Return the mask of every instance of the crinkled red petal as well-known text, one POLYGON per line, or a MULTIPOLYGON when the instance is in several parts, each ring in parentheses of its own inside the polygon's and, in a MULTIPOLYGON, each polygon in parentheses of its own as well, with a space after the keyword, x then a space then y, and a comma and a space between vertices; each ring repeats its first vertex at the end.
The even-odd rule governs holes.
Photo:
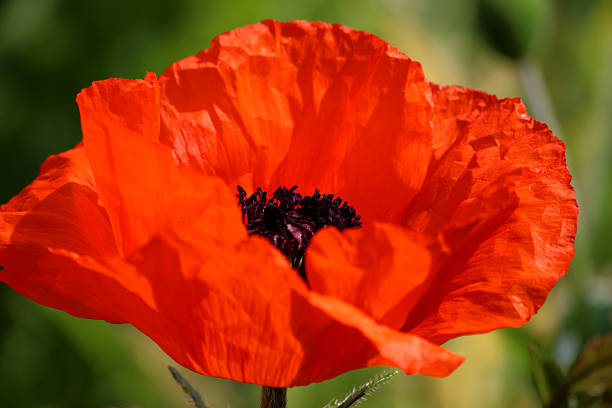
POLYGON ((565 159, 565 147, 545 125, 531 119, 519 99, 499 100, 484 93, 457 87, 441 88, 432 84, 434 95, 434 156, 423 189, 405 212, 404 225, 425 233, 439 235, 441 242, 437 276, 426 301, 419 304, 408 317, 404 329, 439 343, 459 335, 485 332, 502 327, 515 327, 524 324, 539 308, 558 279, 566 273, 573 254, 578 210, 565 159))
POLYGON ((430 283, 432 263, 431 255, 427 246, 428 242, 427 237, 422 237, 396 225, 384 223, 366 223, 363 228, 348 230, 341 232, 334 228, 327 228, 317 233, 307 249, 306 266, 310 287, 316 292, 340 299, 353 305, 381 324, 397 329, 402 327, 409 313, 427 291, 430 283))
POLYGON ((240 184, 249 191, 259 186, 271 192, 281 185, 298 185, 304 194, 310 194, 316 188, 342 196, 358 208, 364 219, 389 221, 397 218, 404 205, 420 188, 425 174, 432 135, 429 123, 432 115, 429 85, 425 80, 420 66, 374 35, 337 25, 300 21, 285 23, 266 21, 223 34, 216 38, 209 49, 171 65, 160 78, 162 115, 161 141, 172 147, 180 161, 222 178, 230 185, 240 184))
POLYGON ((170 231, 155 238, 134 256, 133 263, 150 281, 155 301, 155 324, 145 319, 131 322, 152 338, 172 357, 183 365, 203 374, 271 386, 295 386, 324 380, 350 370, 373 365, 393 365, 411 374, 416 373, 438 376, 449 375, 464 359, 440 347, 413 335, 401 333, 378 324, 370 317, 342 301, 308 291, 305 285, 281 254, 263 238, 253 237, 233 242, 218 242, 214 226, 222 216, 218 213, 204 214, 194 225, 178 234, 170 231))

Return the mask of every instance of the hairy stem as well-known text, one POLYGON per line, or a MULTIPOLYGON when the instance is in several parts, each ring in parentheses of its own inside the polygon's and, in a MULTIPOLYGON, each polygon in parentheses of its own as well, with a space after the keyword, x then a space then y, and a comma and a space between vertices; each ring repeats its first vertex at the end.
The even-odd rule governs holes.
POLYGON ((286 408, 287 400, 287 392, 286 388, 280 388, 263 386, 261 392, 260 404, 260 408, 286 408))

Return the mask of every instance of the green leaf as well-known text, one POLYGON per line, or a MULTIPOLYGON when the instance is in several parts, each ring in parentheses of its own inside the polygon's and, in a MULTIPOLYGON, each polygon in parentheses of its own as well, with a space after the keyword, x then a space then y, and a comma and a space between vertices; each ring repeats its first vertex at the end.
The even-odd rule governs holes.
POLYGON ((180 385, 183 390, 191 399, 196 408, 207 408, 202 399, 200 395, 182 375, 172 366, 167 366, 176 382, 180 385))
POLYGON ((612 333, 608 333, 592 337, 582 350, 570 369, 567 376, 566 385, 570 394, 579 393, 585 393, 592 396, 599 396, 608 390, 612 388, 612 333))
POLYGON ((327 404, 322 408, 347 408, 361 403, 376 392, 384 385, 388 383, 393 377, 399 373, 399 370, 392 369, 381 374, 377 375, 358 387, 354 387, 352 391, 345 396, 342 400, 334 399, 327 404))
MULTIPOLYGON (((544 404, 551 400, 555 392, 561 385, 563 381, 563 377, 561 369, 548 353, 544 352, 540 346, 535 342, 528 345, 528 349, 531 356, 531 360, 532 378, 540 400, 544 404)), ((563 406, 567 406, 567 398, 562 398, 565 402, 563 406)))

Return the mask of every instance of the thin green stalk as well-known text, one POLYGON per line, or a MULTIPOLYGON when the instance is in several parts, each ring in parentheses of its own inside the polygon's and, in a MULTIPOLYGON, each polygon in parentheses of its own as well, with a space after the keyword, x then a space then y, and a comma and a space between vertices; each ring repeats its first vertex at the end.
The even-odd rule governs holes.
POLYGON ((204 403, 200 395, 182 375, 173 367, 169 365, 169 369, 172 375, 175 380, 181 387, 186 394, 190 397, 194 404, 196 408, 208 408, 204 403))

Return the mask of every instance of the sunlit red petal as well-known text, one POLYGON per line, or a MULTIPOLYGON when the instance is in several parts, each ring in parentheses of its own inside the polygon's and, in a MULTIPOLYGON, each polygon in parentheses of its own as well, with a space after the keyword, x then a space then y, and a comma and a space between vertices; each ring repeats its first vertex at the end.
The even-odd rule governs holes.
POLYGON ((440 376, 449 374, 463 359, 414 335, 403 334, 377 324, 369 317, 341 301, 310 292, 285 259, 262 238, 235 239, 233 245, 215 243, 214 229, 206 227, 220 214, 210 214, 199 220, 193 228, 176 235, 171 232, 155 238, 132 259, 150 280, 157 308, 155 324, 143 317, 131 322, 152 338, 174 359, 200 373, 273 386, 301 385, 326 379, 352 369, 373 365, 392 364, 408 372, 440 376))
POLYGON ((362 229, 348 230, 341 232, 334 228, 328 228, 319 232, 310 244, 307 252, 306 265, 310 287, 315 291, 342 300, 355 306, 380 323, 398 329, 403 325, 409 312, 427 289, 431 265, 430 254, 423 239, 395 225, 378 223, 366 223, 362 229))
POLYGON ((0 219, 2 223, 2 233, 0 237, 2 244, 18 242, 26 246, 49 247, 55 249, 64 249, 83 255, 95 257, 110 256, 117 253, 105 210, 98 203, 98 196, 94 186, 93 177, 83 149, 79 147, 47 159, 41 167, 41 174, 36 180, 6 204, 0 207, 0 219))
MULTIPOLYGON (((95 180, 100 199, 108 213, 116 239, 124 253, 128 254, 148 241, 154 233, 173 225, 182 226, 197 217, 205 208, 216 205, 235 205, 235 199, 230 189, 218 179, 203 176, 184 166, 177 166, 172 157, 170 150, 157 143, 159 132, 159 88, 154 74, 149 74, 145 80, 111 79, 95 83, 77 96, 81 115, 84 146, 95 180)), ((236 216, 236 224, 240 221, 236 216)))
MULTIPOLYGON (((351 369, 365 366, 388 365, 398 367, 408 374, 422 374, 430 376, 441 377, 449 375, 463 362, 464 358, 414 335, 398 332, 383 325, 376 324, 371 318, 364 315, 358 310, 338 299, 321 296, 315 293, 311 293, 310 298, 312 304, 325 311, 331 317, 347 326, 356 328, 365 339, 372 344, 367 344, 365 350, 359 350, 357 346, 363 339, 353 337, 355 343, 351 344, 354 349, 355 353, 351 355, 351 347, 346 344, 345 337, 342 332, 333 332, 329 333, 338 336, 338 346, 333 347, 336 353, 348 359, 344 363, 345 368, 355 364, 351 369), (360 361, 364 356, 369 357, 367 361, 360 361)), ((331 350, 327 341, 322 344, 318 343, 314 337, 308 344, 315 345, 316 352, 311 353, 313 360, 327 350, 331 350)), ((319 336, 325 336, 328 328, 324 328, 319 336)))
MULTIPOLYGON (((105 210, 99 205, 90 168, 82 146, 50 158, 41 166, 41 175, 18 195, 0 208, 0 257, 3 267, 2 280, 24 295, 40 303, 65 310, 77 316, 102 318, 73 296, 74 282, 80 279, 91 285, 91 277, 73 259, 112 257, 118 255, 111 229, 105 210)), ((104 314, 111 320, 118 320, 110 314, 104 314)))
POLYGON ((317 188, 339 194, 356 205, 365 218, 387 220, 396 218, 399 211, 421 186, 427 164, 422 158, 427 156, 432 137, 430 124, 431 114, 430 91, 420 66, 375 36, 337 25, 299 21, 284 23, 267 21, 225 33, 214 40, 210 49, 174 64, 160 77, 162 114, 162 142, 170 145, 179 159, 208 173, 220 176, 230 185, 240 184, 249 189, 259 186, 269 191, 281 185, 297 185, 307 195, 317 188))
POLYGON ((577 206, 565 161, 564 146, 544 125, 530 118, 519 100, 500 100, 480 92, 455 87, 441 88, 434 85, 434 132, 436 136, 435 155, 423 191, 415 199, 406 213, 405 222, 413 228, 441 237, 447 257, 442 258, 432 294, 412 312, 404 328, 439 343, 462 334, 485 332, 499 327, 518 326, 526 322, 543 303, 549 290, 566 271, 574 252, 573 246, 576 229, 577 206))

